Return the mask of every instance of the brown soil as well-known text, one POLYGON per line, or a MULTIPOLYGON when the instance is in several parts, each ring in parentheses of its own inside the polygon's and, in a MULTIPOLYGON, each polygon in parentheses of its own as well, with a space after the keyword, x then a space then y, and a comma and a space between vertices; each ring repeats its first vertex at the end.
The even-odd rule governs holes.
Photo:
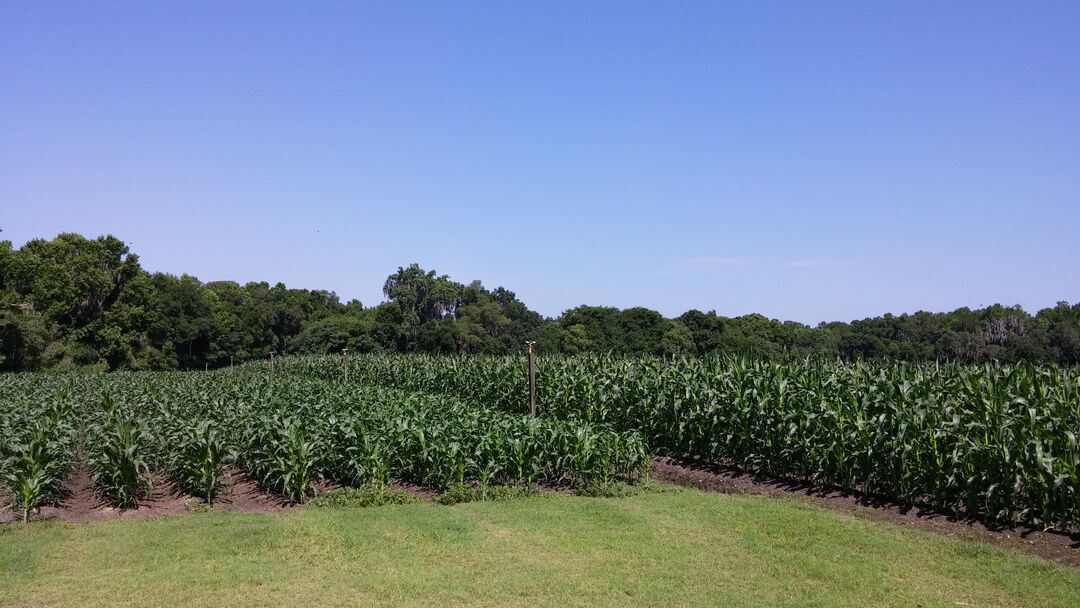
MULTIPOLYGON (((204 507, 204 500, 185 492, 166 476, 155 474, 152 496, 141 500, 136 509, 119 509, 92 487, 90 470, 81 468, 75 470, 63 487, 63 497, 58 506, 43 506, 31 515, 32 520, 56 520, 70 522, 104 521, 118 519, 136 519, 189 514, 204 507)), ((279 513, 304 508, 280 495, 268 491, 238 468, 229 467, 223 476, 220 490, 214 501, 214 511, 279 513)), ((20 515, 11 503, 9 496, 0 489, 0 525, 18 521, 20 515)), ((429 502, 439 495, 431 489, 413 484, 394 482, 391 487, 405 491, 429 502)), ((340 484, 321 480, 312 483, 318 494, 340 488, 340 484)))
MULTIPOLYGON (((118 519, 134 519, 186 514, 201 506, 205 501, 180 490, 170 479, 159 476, 155 481, 151 496, 140 501, 137 509, 118 509, 91 486, 91 473, 85 469, 79 469, 74 472, 65 485, 60 505, 42 507, 31 517, 36 520, 53 519, 70 522, 104 521, 118 519)), ((229 512, 284 512, 297 507, 281 496, 269 493, 238 469, 228 469, 223 477, 221 490, 214 503, 214 510, 229 512)), ((17 520, 20 516, 10 505, 9 497, 3 496, 0 500, 0 524, 17 520)))
POLYGON ((407 482, 402 482, 394 481, 389 484, 392 489, 401 490, 413 495, 426 502, 433 502, 439 495, 439 493, 427 487, 407 482))
POLYGON ((959 520, 946 514, 888 502, 864 495, 752 476, 735 468, 706 465, 691 461, 678 461, 662 458, 654 461, 650 476, 658 482, 719 493, 746 494, 797 499, 825 508, 875 520, 931 531, 948 537, 983 543, 1027 553, 1064 565, 1080 567, 1080 533, 1024 527, 1001 527, 983 522, 959 520))

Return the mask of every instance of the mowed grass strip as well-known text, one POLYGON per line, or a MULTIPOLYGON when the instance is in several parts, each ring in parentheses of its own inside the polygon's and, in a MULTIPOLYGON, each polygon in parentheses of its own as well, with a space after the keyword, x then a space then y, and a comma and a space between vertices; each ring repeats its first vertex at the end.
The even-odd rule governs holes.
POLYGON ((617 499, 552 496, 503 502, 471 503, 448 507, 429 504, 397 505, 365 509, 313 509, 281 515, 211 513, 161 519, 72 525, 44 522, 0 528, 0 606, 539 606, 1038 606, 1080 606, 1080 572, 1020 555, 821 510, 793 501, 681 491, 617 499))

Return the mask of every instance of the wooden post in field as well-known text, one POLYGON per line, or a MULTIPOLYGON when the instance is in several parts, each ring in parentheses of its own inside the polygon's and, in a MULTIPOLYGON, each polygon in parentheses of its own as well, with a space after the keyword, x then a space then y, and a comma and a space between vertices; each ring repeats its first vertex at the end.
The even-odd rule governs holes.
POLYGON ((230 355, 230 368, 234 367, 233 366, 234 360, 234 355, 230 355))
POLYGON ((269 358, 270 366, 270 372, 272 373, 274 370, 274 357, 275 351, 271 351, 269 352, 270 360, 269 358))
POLYGON ((530 412, 532 416, 536 416, 537 410, 536 394, 535 371, 535 356, 534 349, 535 341, 526 341, 528 364, 528 376, 529 392, 530 412))
POLYGON ((343 375, 344 383, 348 383, 348 348, 342 348, 343 358, 343 375))
POLYGON ((208 362, 204 362, 204 371, 208 371, 208 362))

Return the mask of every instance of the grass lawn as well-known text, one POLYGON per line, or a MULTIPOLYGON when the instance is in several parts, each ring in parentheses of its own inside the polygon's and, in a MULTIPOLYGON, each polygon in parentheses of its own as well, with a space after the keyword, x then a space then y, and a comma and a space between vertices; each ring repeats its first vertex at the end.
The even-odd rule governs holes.
POLYGON ((421 504, 358 509, 311 509, 280 515, 210 513, 167 518, 70 525, 46 522, 0 527, 0 606, 540 606, 1033 606, 1080 606, 1080 572, 1023 556, 821 510, 795 501, 681 491, 619 499, 600 499, 559 496, 452 506, 421 504))

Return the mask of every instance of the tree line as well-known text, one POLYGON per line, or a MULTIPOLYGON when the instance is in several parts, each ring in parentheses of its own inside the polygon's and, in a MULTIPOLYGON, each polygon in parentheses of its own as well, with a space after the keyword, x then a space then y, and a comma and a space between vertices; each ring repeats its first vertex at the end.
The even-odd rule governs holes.
POLYGON ((508 353, 522 352, 525 340, 535 340, 540 353, 608 352, 629 355, 704 354, 726 352, 768 357, 811 356, 977 362, 1026 360, 1072 364, 1080 362, 1080 306, 1063 302, 1032 315, 1017 306, 994 306, 941 313, 922 312, 811 326, 752 314, 733 318, 693 309, 673 319, 649 309, 579 306, 549 319, 530 309, 506 288, 486 289, 479 280, 464 284, 413 263, 389 275, 383 286, 384 301, 368 308, 355 300, 343 303, 333 291, 290 289, 281 283, 216 281, 204 283, 192 276, 147 272, 124 242, 110 235, 91 239, 67 232, 51 240, 35 239, 16 249, 10 241, 0 241, 0 371, 82 368, 155 370, 216 368, 277 353, 335 353, 346 347, 355 352, 508 353))

